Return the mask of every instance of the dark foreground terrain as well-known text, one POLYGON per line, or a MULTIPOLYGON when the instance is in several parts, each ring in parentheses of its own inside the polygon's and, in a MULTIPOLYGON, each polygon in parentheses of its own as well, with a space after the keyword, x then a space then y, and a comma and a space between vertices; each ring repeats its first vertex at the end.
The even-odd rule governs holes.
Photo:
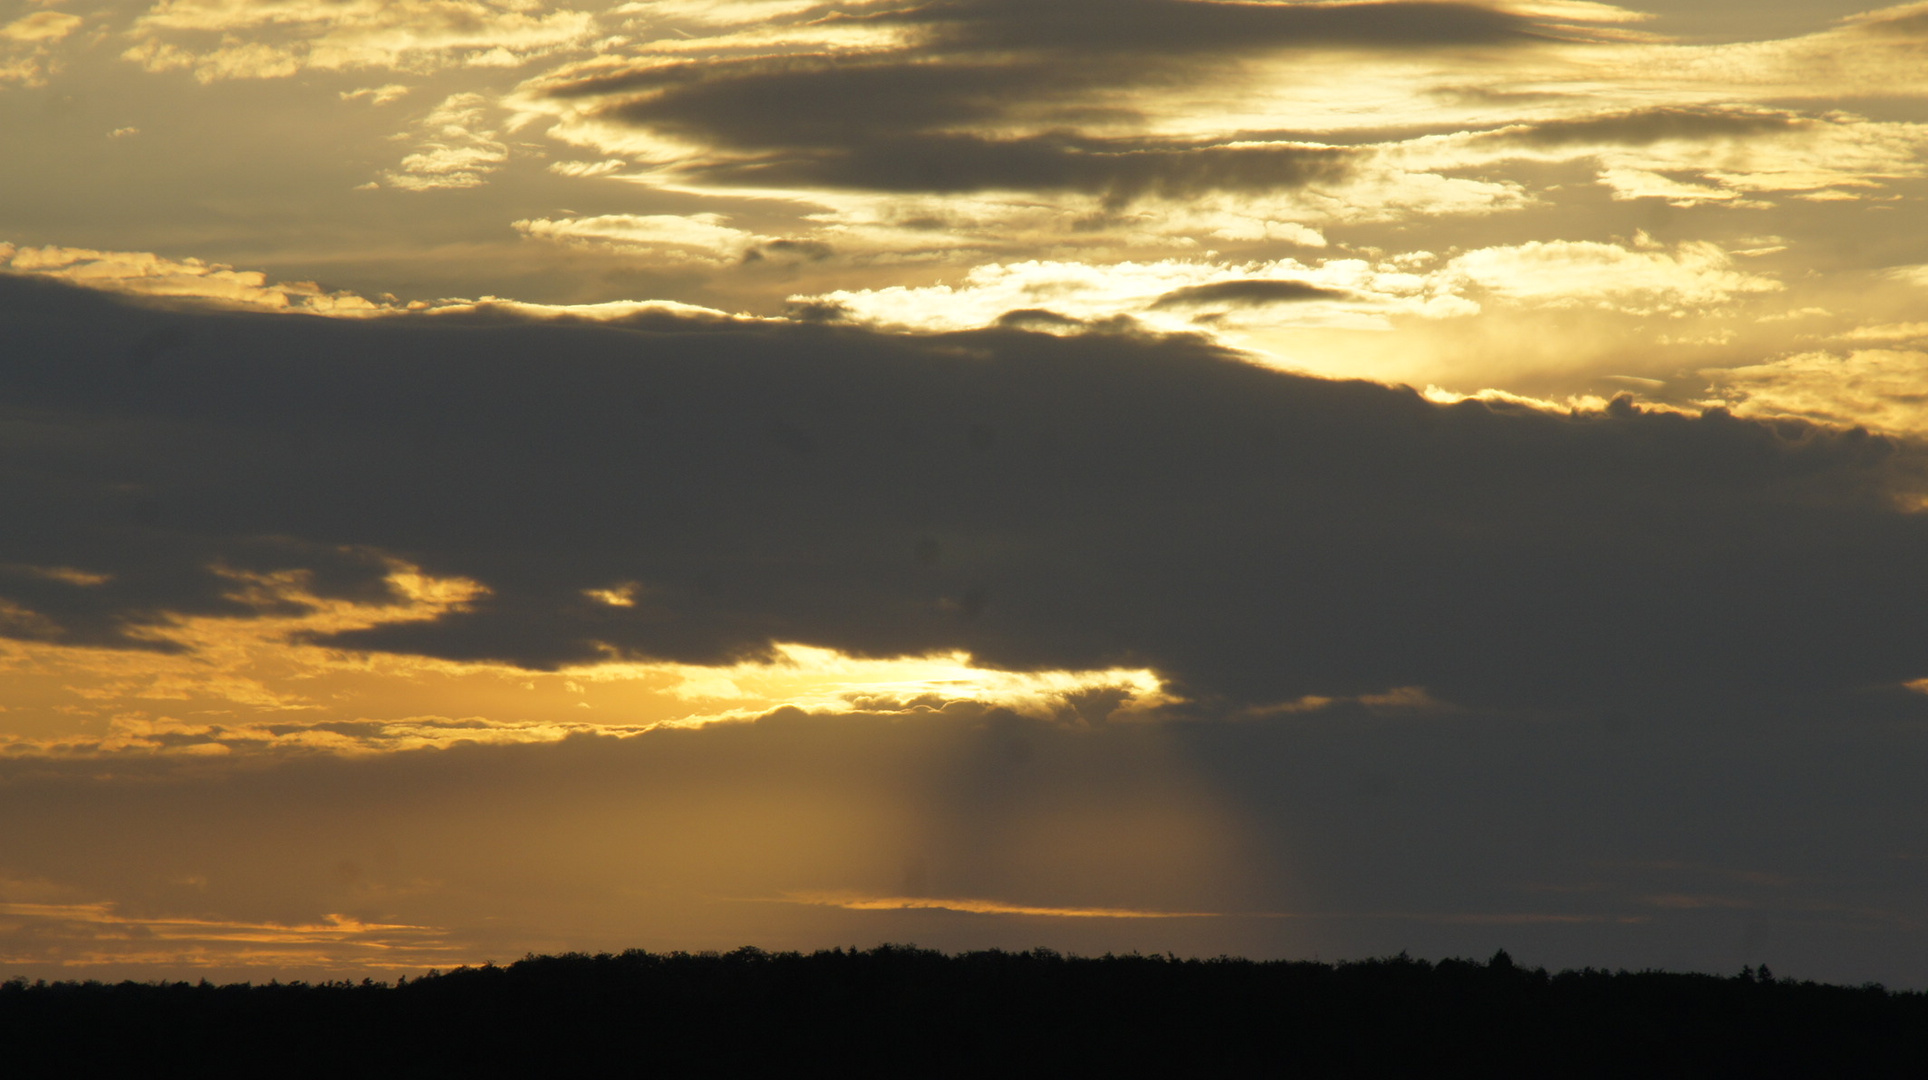
POLYGON ((1777 980, 1753 970, 1738 976, 1521 969, 1501 953, 1488 963, 1399 959, 1340 964, 1128 957, 1073 958, 1046 951, 957 955, 887 945, 867 952, 573 955, 542 957, 385 984, 0 983, 0 1059, 9 1075, 211 1075, 314 1076, 465 1075, 593 1076, 1203 1074, 1290 1076, 1779 1077, 1928 1076, 1928 995, 1777 980))

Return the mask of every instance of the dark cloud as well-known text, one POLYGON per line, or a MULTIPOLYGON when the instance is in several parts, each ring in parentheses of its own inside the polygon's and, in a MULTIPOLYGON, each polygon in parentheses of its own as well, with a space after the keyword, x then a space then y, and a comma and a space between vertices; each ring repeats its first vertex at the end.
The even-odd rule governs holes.
POLYGON ((951 129, 997 120, 1015 104, 1087 88, 1097 75, 1072 68, 872 62, 833 63, 817 57, 683 66, 628 76, 605 76, 557 91, 580 95, 657 84, 649 95, 612 104, 605 116, 712 145, 719 154, 686 166, 691 174, 713 183, 749 185, 809 184, 866 190, 954 192, 1007 188, 1111 192, 1123 197, 1204 190, 1292 188, 1342 177, 1353 152, 1333 148, 1298 145, 1250 147, 1085 137, 1069 131, 1026 137, 998 137, 951 129))
POLYGON ((1146 195, 1179 196, 1203 192, 1287 190, 1345 178, 1356 152, 1332 147, 1285 146, 1257 147, 1149 145, 1137 140, 1097 140, 1058 135, 1002 140, 970 135, 917 135, 866 140, 860 145, 797 147, 748 159, 699 165, 689 172, 711 182, 752 185, 803 184, 874 191, 955 193, 998 189, 1067 190, 1102 195, 1119 204, 1146 195))
POLYGON ((551 87, 546 92, 560 98, 641 95, 611 108, 607 115, 632 123, 710 139, 726 149, 834 145, 987 120, 1002 115, 1016 102, 1088 87, 1098 77, 1090 73, 988 63, 917 63, 910 57, 836 59, 808 56, 743 59, 646 67, 634 72, 596 75, 551 87))
POLYGON ((1216 304, 1236 306, 1259 306, 1275 303, 1346 298, 1347 293, 1298 281, 1271 279, 1245 279, 1184 287, 1162 295, 1150 306, 1155 309, 1216 304))
POLYGON ((1680 107, 1663 107, 1573 119, 1548 121, 1491 132, 1484 137, 1508 144, 1547 148, 1583 145, 1616 145, 1643 146, 1666 140, 1701 141, 1746 138, 1812 128, 1816 121, 1786 112, 1762 109, 1680 107))
POLYGON ((741 260, 746 264, 767 261, 790 264, 821 261, 834 255, 834 249, 829 245, 819 241, 805 240, 777 239, 754 247, 745 252, 741 260))
POLYGON ((949 192, 1004 188, 1105 192, 1119 199, 1220 189, 1290 188, 1343 175, 1345 158, 1339 151, 1298 146, 1240 147, 1104 140, 1078 134, 1083 123, 1131 116, 1130 107, 1106 100, 1127 89, 1224 78, 1228 64, 1289 47, 1427 48, 1501 44, 1535 39, 1534 22, 1476 5, 1447 3, 1287 4, 1135 0, 1039 4, 972 0, 958 3, 916 5, 843 20, 919 28, 923 39, 901 50, 852 56, 757 56, 596 72, 549 83, 543 91, 558 97, 607 99, 604 117, 707 146, 710 151, 683 167, 708 182, 724 184, 809 184, 878 190, 949 192), (1048 133, 1016 137, 989 132, 1015 125, 1048 133))
POLYGON ((1543 37, 1534 20, 1470 3, 1400 2, 1316 4, 1288 3, 1222 3, 1191 0, 1066 0, 1045 4, 1016 0, 958 0, 917 5, 876 15, 871 21, 932 27, 938 44, 947 50, 1022 53, 1033 50, 1163 57, 1174 54, 1203 53, 1218 56, 1295 46, 1389 48, 1431 48, 1516 42, 1543 37))
POLYGON ((899 337, 850 327, 650 317, 625 326, 480 315, 355 320, 150 310, 59 285, 0 278, 5 515, 0 562, 113 574, 95 588, 8 576, 0 592, 73 640, 99 640, 165 611, 232 610, 231 583, 209 566, 325 567, 328 588, 377 589, 372 552, 390 553, 494 590, 466 614, 340 636, 338 645, 547 666, 620 654, 709 663, 762 654, 771 641, 799 641, 874 656, 959 648, 1008 668, 1154 667, 1194 697, 1258 703, 1422 686, 1451 703, 1577 709, 1851 693, 1922 676, 1928 614, 1928 523, 1893 506, 1918 466, 1914 451, 1862 433, 1636 411, 1560 416, 1485 404, 1433 405, 1408 390, 1265 371, 1196 340, 1118 332, 1061 337, 1012 329, 899 337), (185 340, 133 372, 129 352, 158 333, 185 340), (612 608, 582 593, 637 582, 637 605, 612 608))
POLYGON ((997 321, 999 326, 1026 329, 1066 329, 1084 325, 1083 321, 1048 309, 1028 308, 1009 311, 1000 316, 997 321))

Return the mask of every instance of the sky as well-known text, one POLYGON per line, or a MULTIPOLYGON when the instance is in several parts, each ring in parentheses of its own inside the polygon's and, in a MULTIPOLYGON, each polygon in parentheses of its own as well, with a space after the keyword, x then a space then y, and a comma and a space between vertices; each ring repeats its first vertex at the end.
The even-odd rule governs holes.
POLYGON ((1928 988, 1928 3, 1323 0, 0 0, 0 858, 0 975, 58 978, 382 978, 539 952, 918 945, 1334 959, 1510 953, 1523 964, 1734 971, 1928 988))

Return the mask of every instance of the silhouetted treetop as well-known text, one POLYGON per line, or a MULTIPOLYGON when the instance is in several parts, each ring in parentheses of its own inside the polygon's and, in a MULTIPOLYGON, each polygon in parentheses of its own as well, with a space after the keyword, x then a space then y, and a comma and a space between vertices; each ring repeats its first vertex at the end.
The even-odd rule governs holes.
POLYGON ((1387 1075, 1757 1077, 1928 1075, 1928 996, 1776 979, 1763 967, 1725 978, 1700 974, 1522 968, 1502 949, 1486 962, 1399 957, 1344 963, 1132 955, 1083 958, 1044 949, 946 954, 903 944, 865 950, 569 953, 463 968, 413 979, 250 984, 11 981, 0 985, 0 1032, 12 1060, 65 1071, 121 1069, 216 1072, 264 1067, 285 1075, 359 1074, 378 1061, 385 1071, 550 1073, 591 1068, 618 1075, 717 1076, 770 1071, 947 1076, 997 1071, 1204 1070, 1252 1064, 1297 1076, 1387 1075))

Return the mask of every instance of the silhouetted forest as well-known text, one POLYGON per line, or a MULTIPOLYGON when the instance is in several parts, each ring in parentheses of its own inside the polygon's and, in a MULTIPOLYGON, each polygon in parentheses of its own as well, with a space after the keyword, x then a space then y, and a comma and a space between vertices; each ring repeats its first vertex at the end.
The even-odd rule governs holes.
POLYGON ((778 1073, 921 1076, 1239 1071, 1281 1076, 1688 1077, 1928 1076, 1928 995, 1776 979, 1764 968, 1735 976, 1523 969, 1501 952, 1488 961, 1389 959, 1337 964, 1132 956, 1070 957, 1047 950, 950 954, 890 945, 870 951, 575 954, 539 957, 399 981, 247 984, 13 981, 0 985, 0 1056, 11 1070, 278 1075, 497 1075, 740 1076, 778 1073))

